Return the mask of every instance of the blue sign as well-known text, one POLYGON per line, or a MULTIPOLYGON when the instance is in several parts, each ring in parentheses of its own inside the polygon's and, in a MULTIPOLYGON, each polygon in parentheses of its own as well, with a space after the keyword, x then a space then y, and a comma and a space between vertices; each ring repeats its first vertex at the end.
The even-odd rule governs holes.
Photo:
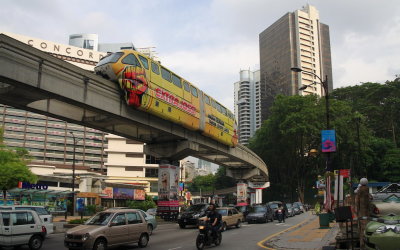
POLYGON ((335 130, 322 130, 321 134, 322 142, 322 152, 336 152, 336 141, 335 130))
POLYGON ((79 212, 83 212, 85 207, 85 199, 83 198, 78 198, 76 201, 76 210, 79 212))

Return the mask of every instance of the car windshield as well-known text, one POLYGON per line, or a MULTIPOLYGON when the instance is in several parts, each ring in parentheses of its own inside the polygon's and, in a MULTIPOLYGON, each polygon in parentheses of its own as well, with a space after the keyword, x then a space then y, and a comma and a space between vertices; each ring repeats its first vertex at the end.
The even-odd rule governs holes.
POLYGON ((253 207, 252 210, 252 212, 259 213, 265 212, 266 211, 266 207, 256 206, 258 207, 253 207))
POLYGON ((84 224, 88 225, 106 225, 110 220, 113 214, 114 213, 109 213, 104 212, 97 214, 90 219, 84 224))
POLYGON ((286 203, 287 208, 292 208, 292 204, 288 203, 287 205, 286 203))
POLYGON ((185 211, 192 212, 199 212, 203 210, 205 206, 203 205, 194 205, 190 207, 185 211))
POLYGON ((226 216, 228 214, 228 210, 226 209, 217 209, 218 213, 223 216, 226 216))

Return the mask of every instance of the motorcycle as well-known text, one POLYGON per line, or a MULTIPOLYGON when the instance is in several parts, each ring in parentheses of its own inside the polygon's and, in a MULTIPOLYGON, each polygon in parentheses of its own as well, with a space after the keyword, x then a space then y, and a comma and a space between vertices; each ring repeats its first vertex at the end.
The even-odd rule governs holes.
POLYGON ((281 223, 283 222, 283 215, 284 217, 283 210, 282 209, 278 209, 276 212, 277 214, 277 218, 280 224, 281 223))
POLYGON ((222 239, 222 235, 220 230, 217 231, 217 237, 213 237, 212 234, 211 224, 207 221, 205 222, 200 220, 199 224, 198 229, 199 227, 199 233, 196 239, 196 245, 197 249, 202 250, 205 246, 209 246, 214 243, 217 246, 221 244, 222 239))

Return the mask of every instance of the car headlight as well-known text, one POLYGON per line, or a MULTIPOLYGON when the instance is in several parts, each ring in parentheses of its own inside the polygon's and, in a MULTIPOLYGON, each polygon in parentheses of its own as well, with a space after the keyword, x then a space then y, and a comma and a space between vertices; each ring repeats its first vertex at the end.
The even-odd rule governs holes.
POLYGON ((82 240, 85 241, 89 239, 90 235, 89 233, 85 233, 87 234, 83 235, 82 240))
POLYGON ((374 232, 378 233, 382 234, 380 233, 385 233, 390 229, 388 228, 384 225, 385 226, 381 226, 374 232))
POLYGON ((65 232, 64 238, 67 239, 68 238, 68 234, 66 233, 65 232))
POLYGON ((379 233, 385 233, 390 230, 391 230, 397 234, 400 234, 400 225, 383 225, 385 226, 381 226, 374 232, 379 233))
POLYGON ((178 217, 179 220, 181 218, 181 214, 179 214, 178 217))

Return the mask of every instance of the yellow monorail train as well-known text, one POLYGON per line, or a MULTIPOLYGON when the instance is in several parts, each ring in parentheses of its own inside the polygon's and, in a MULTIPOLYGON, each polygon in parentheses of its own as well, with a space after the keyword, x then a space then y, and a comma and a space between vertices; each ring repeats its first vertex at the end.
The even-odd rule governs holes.
POLYGON ((127 104, 143 111, 148 112, 165 119, 181 125, 189 129, 199 131, 204 135, 212 138, 224 144, 235 147, 238 142, 236 127, 236 122, 233 113, 219 103, 208 95, 200 90, 188 81, 182 78, 162 65, 158 62, 134 50, 122 50, 122 51, 110 54, 102 59, 95 68, 95 73, 118 83, 120 88, 124 93, 127 104))

